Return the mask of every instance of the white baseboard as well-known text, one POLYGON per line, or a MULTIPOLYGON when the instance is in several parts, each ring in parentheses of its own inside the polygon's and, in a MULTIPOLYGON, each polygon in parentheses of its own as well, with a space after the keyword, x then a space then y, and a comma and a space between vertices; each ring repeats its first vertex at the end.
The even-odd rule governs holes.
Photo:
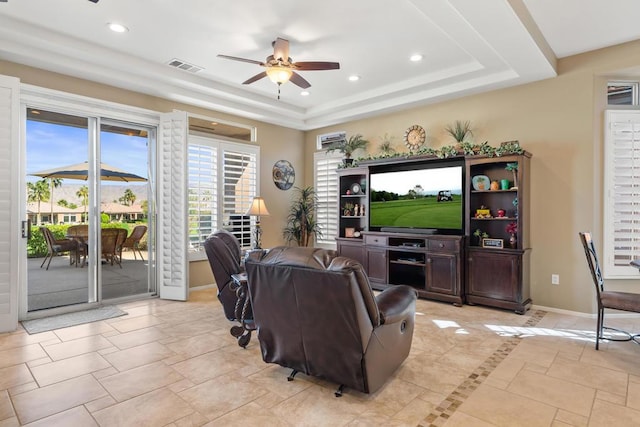
POLYGON ((202 290, 214 288, 217 286, 214 284, 207 284, 209 285, 204 285, 192 287, 189 288, 189 292, 202 290))
MULTIPOLYGON (((568 310, 561 309, 553 307, 548 307, 536 305, 532 305, 531 310, 541 310, 551 312, 579 317, 597 319, 597 313, 586 313, 568 310)), ((613 311, 609 310, 604 312, 607 318, 640 318, 640 313, 625 312, 619 311, 613 311)))

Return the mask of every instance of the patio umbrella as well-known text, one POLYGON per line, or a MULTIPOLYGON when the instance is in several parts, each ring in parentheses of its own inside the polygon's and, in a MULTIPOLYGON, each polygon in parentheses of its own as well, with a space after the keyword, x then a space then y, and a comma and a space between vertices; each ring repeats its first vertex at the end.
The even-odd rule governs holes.
MULTIPOLYGON (((65 179, 88 180, 88 162, 84 162, 82 163, 59 167, 47 170, 32 173, 29 175, 38 176, 44 178, 58 178, 65 179)), ((122 182, 141 181, 147 181, 147 179, 138 175, 131 173, 125 171, 101 162, 100 176, 103 181, 118 181, 122 182)))

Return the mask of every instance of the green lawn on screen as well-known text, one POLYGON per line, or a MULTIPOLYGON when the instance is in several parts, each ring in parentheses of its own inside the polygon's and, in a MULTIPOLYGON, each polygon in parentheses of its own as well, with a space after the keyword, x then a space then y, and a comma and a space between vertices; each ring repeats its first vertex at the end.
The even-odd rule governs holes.
POLYGON ((453 195, 453 201, 437 202, 437 197, 429 197, 407 200, 401 200, 381 202, 371 202, 370 207, 370 225, 374 227, 386 226, 426 228, 457 229, 461 227, 461 195, 453 195))

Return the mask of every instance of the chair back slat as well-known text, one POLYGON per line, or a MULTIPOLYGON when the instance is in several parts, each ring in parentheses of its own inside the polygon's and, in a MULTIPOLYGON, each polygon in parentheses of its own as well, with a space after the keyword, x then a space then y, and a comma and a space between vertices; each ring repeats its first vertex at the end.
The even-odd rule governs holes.
POLYGON ((600 298, 600 292, 604 291, 604 282, 594 243, 590 232, 580 232, 579 234, 585 253, 594 284, 598 294, 598 301, 600 298))

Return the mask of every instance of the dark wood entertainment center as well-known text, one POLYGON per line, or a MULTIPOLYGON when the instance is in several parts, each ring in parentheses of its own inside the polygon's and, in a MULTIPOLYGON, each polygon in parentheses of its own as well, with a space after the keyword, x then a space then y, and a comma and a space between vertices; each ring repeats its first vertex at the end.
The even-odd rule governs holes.
POLYGON ((339 169, 339 236, 336 240, 339 254, 355 259, 362 263, 374 288, 380 290, 393 285, 404 284, 414 287, 420 297, 448 302, 460 307, 463 303, 485 305, 512 310, 521 315, 531 307, 529 287, 529 220, 528 216, 529 196, 529 162, 531 155, 526 153, 496 157, 476 156, 459 156, 448 159, 410 158, 399 158, 361 162, 359 166, 339 169), (464 159, 464 174, 462 196, 464 200, 464 225, 462 235, 428 234, 421 230, 381 231, 370 231, 368 216, 370 203, 369 184, 369 168, 384 165, 405 165, 417 162, 459 162, 464 159), (477 230, 490 236, 485 245, 473 234, 477 230), (510 181, 508 186, 494 188, 501 180, 510 181), (478 209, 489 209, 489 215, 476 214, 478 209), (488 179, 494 185, 486 187, 479 183, 488 179), (507 226, 510 222, 515 228, 513 233, 507 232, 507 226), (348 209, 358 204, 358 211, 348 209))

